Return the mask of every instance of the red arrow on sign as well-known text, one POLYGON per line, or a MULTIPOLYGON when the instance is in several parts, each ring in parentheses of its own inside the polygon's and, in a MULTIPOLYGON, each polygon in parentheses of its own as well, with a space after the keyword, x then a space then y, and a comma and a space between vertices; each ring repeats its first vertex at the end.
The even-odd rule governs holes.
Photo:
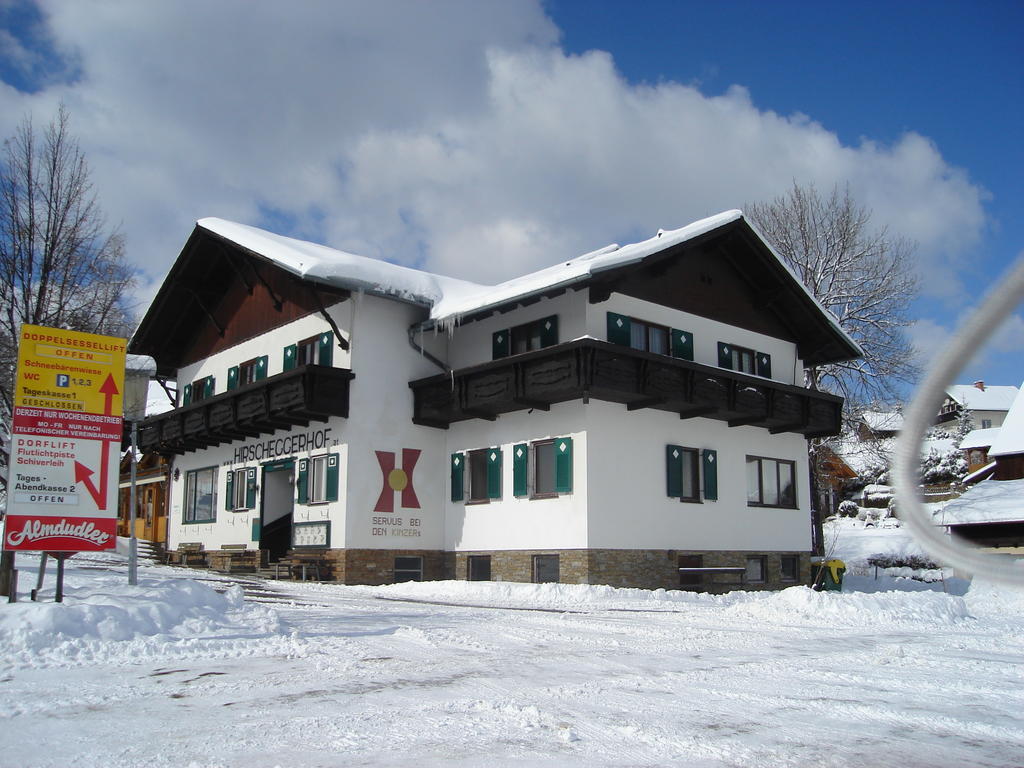
MULTIPOLYGON (((107 510, 107 493, 110 443, 104 440, 101 451, 100 485, 98 489, 90 478, 95 472, 77 461, 74 462, 76 483, 81 482, 94 500, 99 510, 107 510)), ((105 379, 98 392, 105 395, 104 408, 104 415, 111 415, 113 396, 120 393, 111 374, 105 379)))

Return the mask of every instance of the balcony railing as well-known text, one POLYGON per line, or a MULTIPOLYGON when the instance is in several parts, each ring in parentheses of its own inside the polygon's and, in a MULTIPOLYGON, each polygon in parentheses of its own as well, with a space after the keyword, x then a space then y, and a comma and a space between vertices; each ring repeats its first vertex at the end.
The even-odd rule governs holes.
POLYGON ((272 433, 276 430, 308 425, 312 421, 324 421, 333 416, 348 418, 350 381, 354 378, 353 371, 346 369, 310 365, 264 379, 169 412, 150 417, 139 423, 138 432, 139 448, 145 452, 153 451, 166 454, 180 454, 238 440, 272 433))
POLYGON ((444 428, 455 422, 472 419, 493 419, 502 414, 529 408, 545 410, 560 402, 595 399, 623 404, 630 410, 649 408, 676 413, 682 418, 703 417, 724 421, 731 427, 750 425, 765 428, 771 433, 794 432, 809 438, 839 434, 843 398, 732 371, 650 353, 593 339, 582 339, 411 382, 414 398, 414 424, 444 428))

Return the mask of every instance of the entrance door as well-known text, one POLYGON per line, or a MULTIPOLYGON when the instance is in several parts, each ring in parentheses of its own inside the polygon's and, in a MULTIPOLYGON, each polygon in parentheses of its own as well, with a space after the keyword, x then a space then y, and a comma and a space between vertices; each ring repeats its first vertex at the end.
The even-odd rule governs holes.
POLYGON ((260 549, 268 551, 268 560, 272 562, 285 555, 291 544, 294 498, 294 460, 287 460, 263 466, 261 502, 261 524, 259 542, 260 549))

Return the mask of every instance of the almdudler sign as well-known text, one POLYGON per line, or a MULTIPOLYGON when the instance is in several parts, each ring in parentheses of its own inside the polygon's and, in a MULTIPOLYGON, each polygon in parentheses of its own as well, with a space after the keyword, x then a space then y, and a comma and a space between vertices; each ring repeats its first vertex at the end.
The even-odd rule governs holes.
POLYGON ((7 550, 30 550, 54 552, 94 551, 114 548, 116 542, 117 498, 126 343, 123 339, 30 325, 24 325, 21 334, 14 405, 8 485, 8 511, 3 547, 7 550))

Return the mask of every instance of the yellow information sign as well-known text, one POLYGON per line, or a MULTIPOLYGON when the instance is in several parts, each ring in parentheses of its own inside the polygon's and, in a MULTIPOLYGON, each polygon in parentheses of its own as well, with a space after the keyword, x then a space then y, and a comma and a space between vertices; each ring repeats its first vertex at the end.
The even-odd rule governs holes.
POLYGON ((112 548, 115 544, 119 455, 122 436, 122 406, 126 349, 125 339, 25 324, 21 332, 14 402, 8 512, 4 548, 51 551, 80 551, 112 548))

